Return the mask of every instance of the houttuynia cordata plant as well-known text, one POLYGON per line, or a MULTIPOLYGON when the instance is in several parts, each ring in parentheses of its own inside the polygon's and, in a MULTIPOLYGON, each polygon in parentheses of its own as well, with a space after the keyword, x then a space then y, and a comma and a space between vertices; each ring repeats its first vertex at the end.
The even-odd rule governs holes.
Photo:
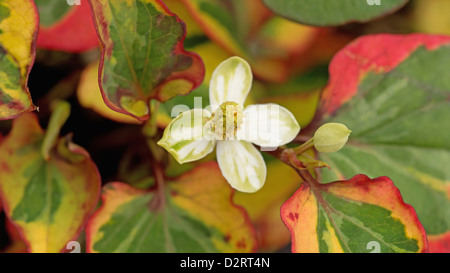
POLYGON ((376 1, 368 0, 304 0, 82 0, 78 1, 0 0, 0 252, 112 252, 131 253, 182 252, 319 252, 323 253, 416 252, 450 252, 450 79, 449 75, 450 45, 449 0, 409 0, 376 1))

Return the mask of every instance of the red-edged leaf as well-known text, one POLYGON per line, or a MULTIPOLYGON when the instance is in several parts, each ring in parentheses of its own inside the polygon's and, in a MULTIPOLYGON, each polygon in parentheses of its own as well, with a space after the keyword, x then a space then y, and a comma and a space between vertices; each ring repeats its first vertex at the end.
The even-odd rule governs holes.
POLYGON ((433 50, 444 44, 450 44, 450 37, 446 36, 437 36, 422 34, 415 34, 406 36, 400 35, 380 34, 382 35, 373 35, 360 38, 348 45, 335 56, 330 64, 329 72, 330 76, 329 84, 323 92, 320 109, 328 114, 332 114, 342 105, 351 99, 358 91, 358 86, 368 73, 385 74, 393 69, 409 57, 417 49, 422 46, 429 50, 433 50))
POLYGON ((150 253, 157 252, 255 252, 256 240, 253 228, 247 215, 243 209, 233 204, 232 197, 233 191, 221 174, 217 163, 210 162, 199 166, 177 178, 168 181, 162 195, 155 189, 141 190, 119 182, 109 183, 103 188, 102 205, 90 220, 86 230, 88 252, 142 252, 150 253))
POLYGON ((315 125, 327 122, 337 122, 345 124, 352 132, 349 141, 345 147, 337 153, 319 154, 320 159, 331 165, 331 170, 322 170, 321 177, 323 183, 350 178, 360 172, 372 177, 389 176, 401 192, 405 201, 413 206, 428 235, 440 235, 450 231, 450 170, 448 166, 450 155, 450 85, 448 67, 450 60, 450 36, 420 34, 402 35, 379 34, 362 37, 353 42, 339 52, 330 64, 330 80, 322 96, 315 125))
POLYGON ((76 53, 96 48, 98 47, 98 41, 90 8, 87 0, 80 0, 80 5, 70 5, 64 0, 53 1, 43 0, 35 0, 41 19, 39 30, 39 34, 37 38, 37 47, 46 49, 64 51, 76 53))
POLYGON ((34 62, 35 54, 36 37, 38 28, 39 19, 37 11, 33 1, 29 0, 19 0, 15 1, 4 1, 0 2, 0 120, 15 118, 25 112, 32 111, 36 109, 32 102, 30 94, 27 87, 28 77, 34 62))
POLYGON ((0 145, 0 194, 6 214, 17 229, 25 242, 30 252, 58 252, 65 248, 67 242, 76 238, 91 212, 97 203, 99 197, 101 180, 96 166, 84 149, 72 143, 69 138, 54 139, 54 146, 47 146, 49 150, 48 158, 43 156, 42 149, 46 139, 36 117, 33 113, 27 113, 14 120, 12 131, 2 141, 0 145))
POLYGON ((358 175, 350 180, 324 184, 311 185, 304 183, 301 187, 281 208, 281 217, 291 233, 293 252, 350 252, 354 253, 371 252, 373 246, 380 252, 428 252, 428 247, 425 232, 412 206, 404 203, 400 193, 389 178, 385 177, 370 179, 364 175, 358 175))
POLYGON ((80 80, 77 89, 77 94, 78 100, 83 107, 91 109, 103 116, 112 120, 119 122, 135 124, 140 124, 143 123, 130 116, 119 112, 114 111, 106 105, 103 99, 101 91, 98 84, 98 69, 99 61, 89 64, 81 73, 80 80))
POLYGON ((149 116, 149 100, 154 99, 165 101, 175 96, 187 94, 202 83, 204 75, 204 66, 200 58, 197 54, 184 51, 183 44, 185 33, 185 27, 183 22, 175 15, 159 0, 153 0, 111 1, 102 0, 90 2, 102 49, 102 57, 99 68, 99 82, 105 102, 113 110, 133 116, 139 120, 146 120, 149 116))

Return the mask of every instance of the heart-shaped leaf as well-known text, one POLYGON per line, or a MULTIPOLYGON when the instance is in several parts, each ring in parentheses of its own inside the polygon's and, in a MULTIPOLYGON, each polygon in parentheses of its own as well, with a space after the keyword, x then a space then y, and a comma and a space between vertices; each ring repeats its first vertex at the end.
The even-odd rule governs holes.
POLYGON ((281 208, 281 215, 284 222, 291 232, 293 252, 324 252, 366 253, 374 251, 379 253, 392 252, 427 252, 428 249, 425 232, 414 210, 411 206, 404 203, 398 190, 389 178, 383 177, 371 180, 366 175, 358 175, 350 180, 324 184, 314 184, 303 183, 301 187, 281 208))
POLYGON ((148 253, 161 252, 250 252, 255 250, 256 242, 254 231, 244 210, 231 202, 232 190, 222 176, 216 163, 205 163, 184 174, 173 181, 168 182, 163 195, 158 191, 152 189, 147 191, 133 188, 127 184, 116 182, 107 184, 102 195, 103 205, 90 220, 87 229, 87 251, 92 252, 144 252, 148 253))
POLYGON ((406 4, 409 0, 390 0, 388 1, 382 0, 301 0, 263 0, 266 5, 274 12, 292 20, 305 24, 320 26, 330 26, 341 25, 350 22, 366 22, 396 10, 406 4))
POLYGON ((177 16, 170 12, 160 0, 139 0, 125 1, 111 0, 90 1, 90 3, 102 48, 102 57, 99 69, 100 85, 106 104, 113 110, 133 116, 139 120, 146 120, 149 116, 149 100, 154 99, 166 101, 175 96, 187 94, 201 84, 204 76, 204 66, 199 56, 194 53, 186 52, 183 47, 183 42, 185 35, 185 28, 183 23, 177 16))
POLYGON ((16 117, 25 112, 37 109, 33 104, 27 87, 28 77, 29 73, 34 62, 36 37, 38 28, 39 17, 34 2, 30 0, 19 0, 15 1, 1 1, 0 4, 0 120, 9 119, 16 117))
POLYGON ((0 145, 0 195, 8 217, 18 229, 26 243, 30 252, 59 252, 64 249, 67 242, 76 238, 91 212, 97 203, 100 191, 100 179, 98 170, 86 151, 80 147, 70 142, 68 138, 55 139, 54 146, 49 150, 49 159, 43 158, 42 147, 45 136, 38 123, 37 117, 30 112, 14 120, 12 131, 2 141, 0 145))
POLYGON ((98 41, 90 8, 87 0, 82 0, 72 1, 74 5, 70 5, 70 1, 59 1, 35 0, 36 5, 40 16, 39 34, 37 40, 37 46, 40 48, 71 52, 81 52, 98 47, 98 41))
POLYGON ((450 37, 415 34, 413 35, 378 35, 363 37, 350 44, 335 56, 330 66, 330 82, 323 92, 318 119, 322 118, 324 122, 338 122, 343 123, 352 130, 349 142, 339 153, 320 154, 320 158, 331 166, 331 171, 323 170, 321 179, 325 182, 348 178, 358 173, 363 173, 371 177, 388 175, 400 190, 405 201, 414 207, 428 235, 438 235, 450 231, 450 170, 447 165, 450 160, 450 83, 448 75, 448 65, 450 61, 450 37))

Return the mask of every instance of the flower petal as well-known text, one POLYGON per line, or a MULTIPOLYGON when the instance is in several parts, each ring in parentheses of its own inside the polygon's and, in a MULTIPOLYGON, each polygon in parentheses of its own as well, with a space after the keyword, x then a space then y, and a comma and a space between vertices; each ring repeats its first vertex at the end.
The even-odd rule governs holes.
POLYGON ((215 70, 212 75, 209 93, 211 106, 213 111, 223 103, 227 101, 232 101, 243 105, 252 85, 253 76, 249 65, 246 61, 239 57, 231 57, 220 64, 215 70))
POLYGON ((207 135, 208 134, 203 131, 206 120, 212 115, 208 111, 201 109, 194 109, 182 113, 169 124, 165 130, 162 139, 157 143, 162 147, 168 151, 180 164, 201 159, 213 151, 215 144, 215 140, 207 135))
POLYGON ((251 105, 244 109, 244 114, 243 123, 237 133, 237 139, 251 142, 262 147, 277 147, 291 142, 298 134, 300 130, 300 127, 297 121, 291 112, 282 106, 275 104, 261 104, 257 105, 251 105))
POLYGON ((260 152, 250 143, 244 141, 228 140, 226 141, 219 141, 217 145, 217 160, 222 173, 232 187, 240 191, 251 193, 257 191, 264 185, 267 171, 265 162, 260 152))

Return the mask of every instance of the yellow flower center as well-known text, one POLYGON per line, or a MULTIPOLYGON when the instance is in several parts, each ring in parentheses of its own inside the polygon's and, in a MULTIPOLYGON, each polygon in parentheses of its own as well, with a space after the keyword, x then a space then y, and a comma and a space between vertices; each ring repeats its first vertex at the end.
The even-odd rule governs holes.
POLYGON ((212 115, 209 121, 209 125, 213 134, 215 135, 217 140, 228 140, 235 139, 238 130, 243 122, 243 107, 237 103, 228 101, 222 104, 212 115))

